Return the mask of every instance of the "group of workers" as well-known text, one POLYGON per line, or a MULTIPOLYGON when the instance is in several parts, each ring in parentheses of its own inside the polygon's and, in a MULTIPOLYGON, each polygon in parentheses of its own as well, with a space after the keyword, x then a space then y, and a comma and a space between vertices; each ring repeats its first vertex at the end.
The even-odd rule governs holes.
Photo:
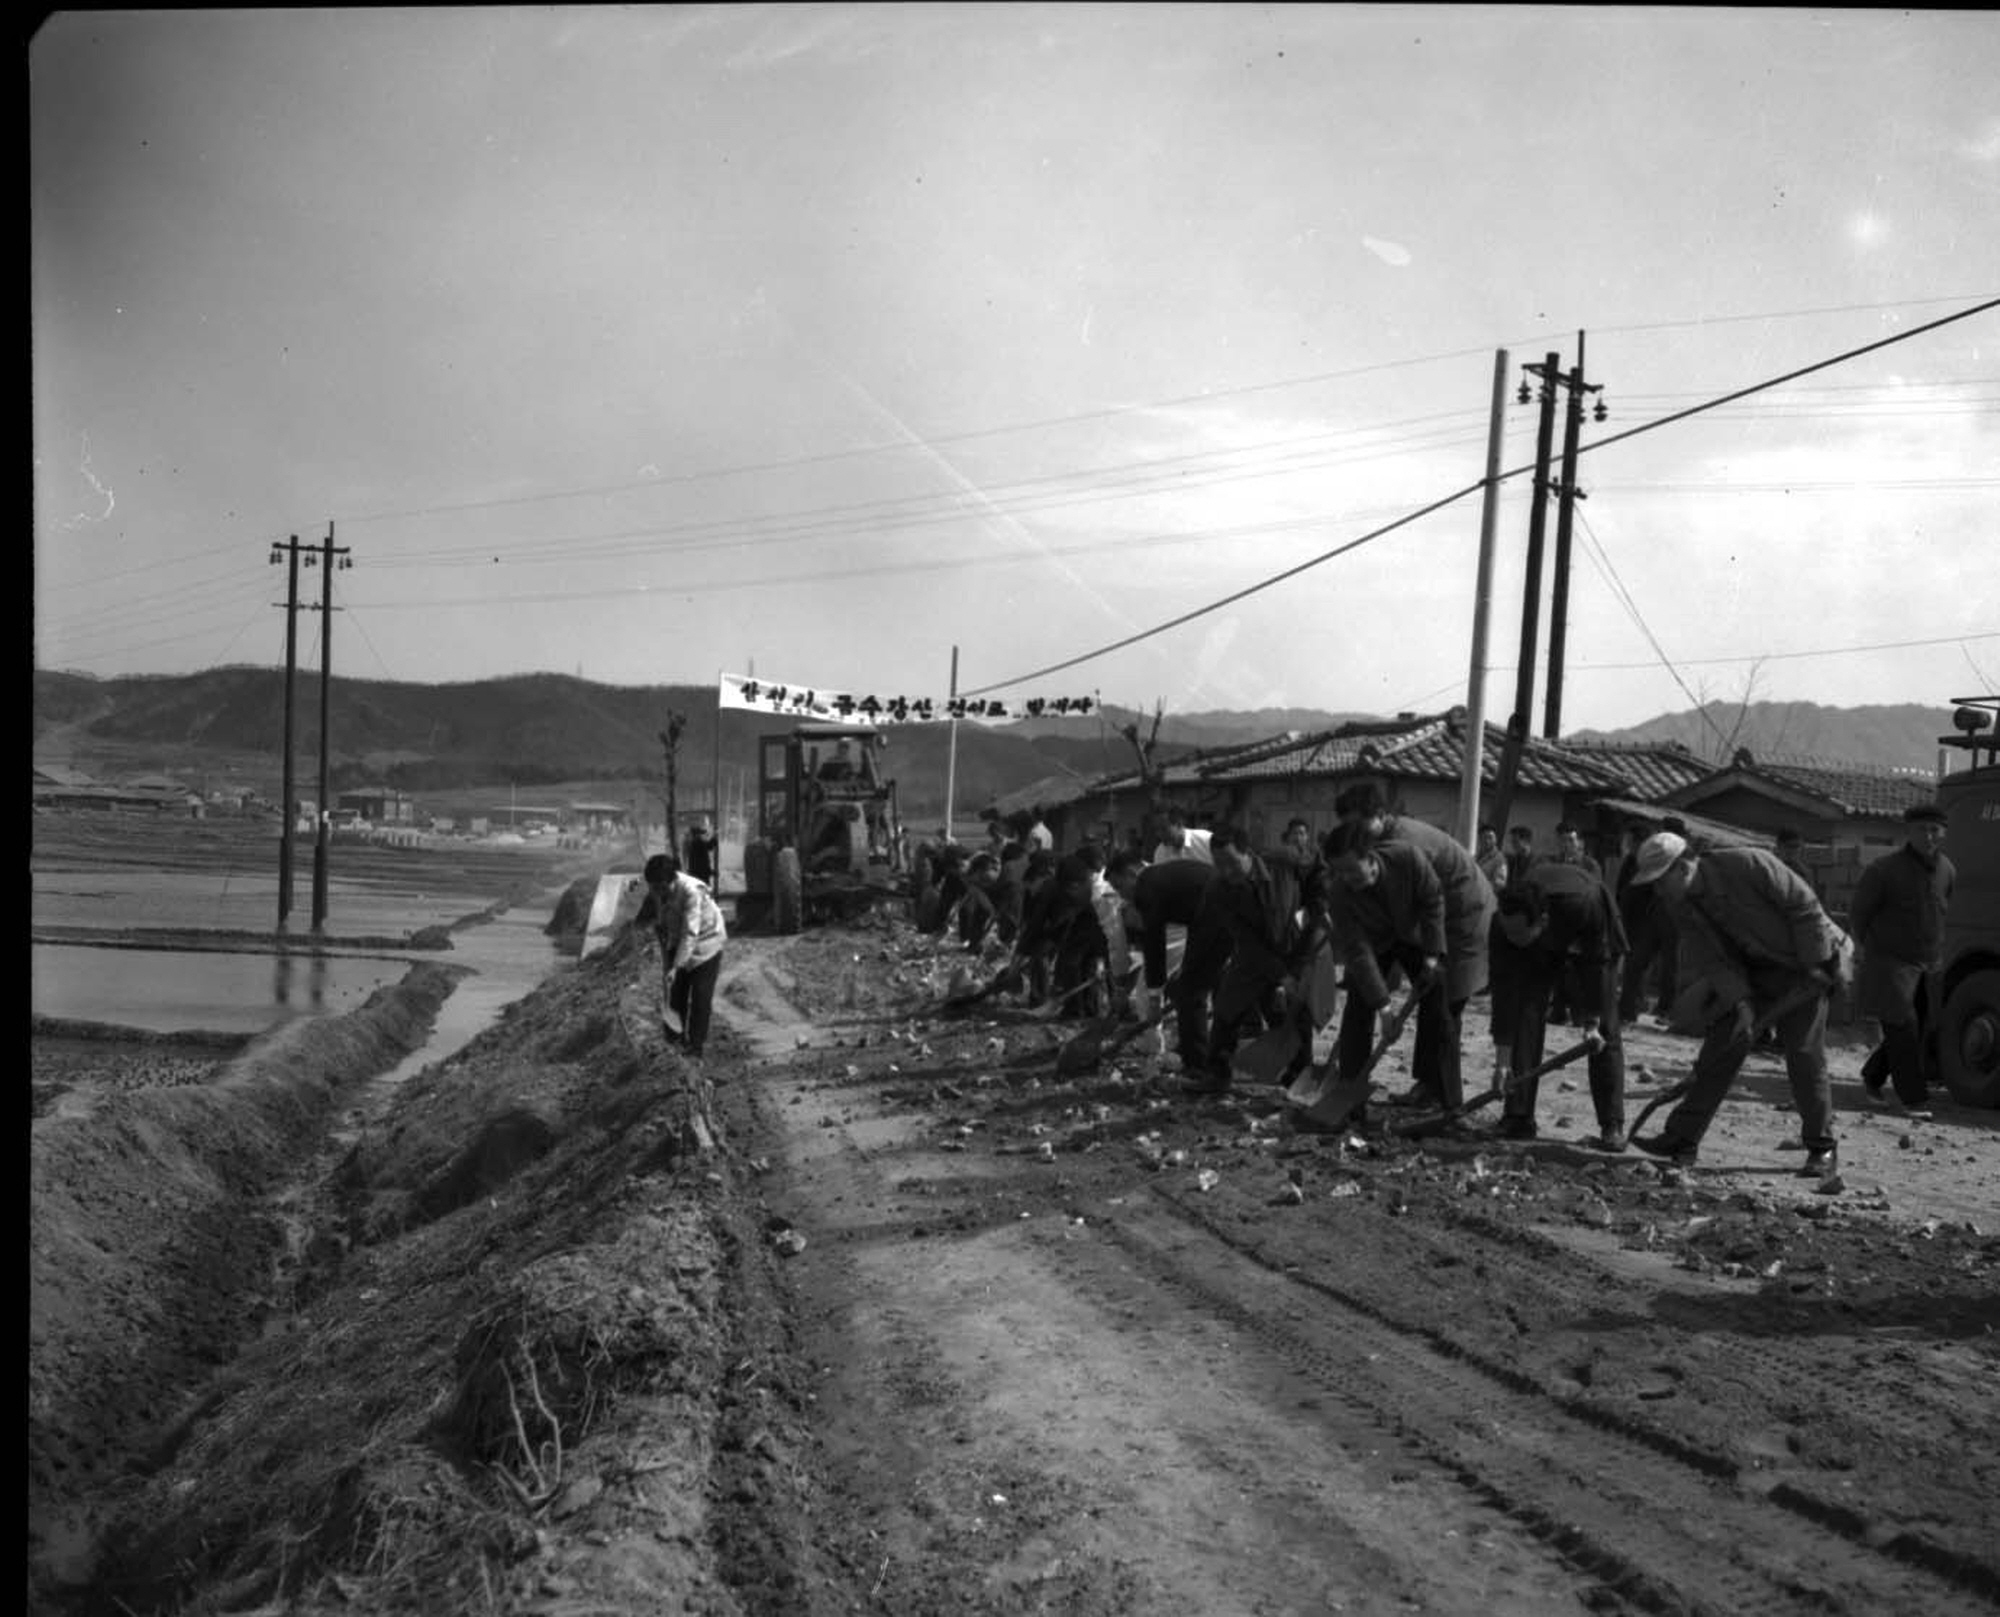
POLYGON ((1286 1078, 1301 1072, 1339 1003, 1332 1072, 1342 1083, 1364 1077, 1390 1030, 1415 1013, 1411 1092, 1397 1100, 1456 1113, 1465 1107, 1461 1028, 1468 1002, 1488 990, 1501 1137, 1536 1136, 1537 1081, 1551 1025, 1572 1025, 1587 1063, 1598 1149, 1620 1153, 1629 1145, 1687 1166, 1749 1053, 1767 1038, 1784 1060, 1806 1150, 1801 1174, 1818 1178, 1838 1168, 1824 1039, 1830 996, 1858 978, 1859 1009, 1885 1030, 1863 1073, 1870 1096, 1915 1107, 1925 1100, 1923 980, 1938 956, 1953 872, 1942 852, 1944 813, 1931 804, 1909 809, 1905 845, 1866 869, 1852 908, 1853 940, 1829 916, 1793 849, 1699 845, 1679 821, 1628 836, 1617 878, 1608 882, 1574 826, 1559 827, 1555 852, 1537 856, 1531 834, 1483 829, 1473 851, 1440 829, 1391 809, 1376 786, 1362 783, 1336 799, 1337 825, 1323 837, 1295 818, 1276 849, 1256 850, 1240 826, 1195 827, 1171 808, 1156 839, 1136 836, 1112 854, 1093 843, 1058 858, 1041 818, 976 853, 939 844, 921 850, 919 924, 952 925, 975 952, 999 939, 1035 1001, 1057 1000, 1074 1014, 1174 1019, 1185 1087, 1201 1095, 1227 1091, 1242 1040, 1284 1026, 1295 1030, 1286 1078), (1623 1033, 1652 988, 1660 1014, 1701 1039, 1690 1082, 1658 1134, 1627 1141, 1623 1033), (1183 939, 1178 969, 1170 970, 1170 941, 1183 939))

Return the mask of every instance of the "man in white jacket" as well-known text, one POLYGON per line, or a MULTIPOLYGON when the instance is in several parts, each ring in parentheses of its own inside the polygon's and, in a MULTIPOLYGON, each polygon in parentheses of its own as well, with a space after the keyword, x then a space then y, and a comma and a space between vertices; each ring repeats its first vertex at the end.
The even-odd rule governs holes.
POLYGON ((650 920, 660 946, 667 1006, 681 1021, 679 1040, 687 1056, 697 1059, 703 1054, 726 934, 722 912, 707 887, 682 871, 678 859, 667 853, 649 858, 642 872, 650 895, 634 924, 650 920))

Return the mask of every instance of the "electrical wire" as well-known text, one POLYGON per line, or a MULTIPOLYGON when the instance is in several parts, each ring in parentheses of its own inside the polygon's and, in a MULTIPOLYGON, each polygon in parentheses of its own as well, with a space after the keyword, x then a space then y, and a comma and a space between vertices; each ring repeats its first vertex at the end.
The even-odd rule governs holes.
MULTIPOLYGON (((818 454, 705 469, 676 475, 490 499, 446 502, 339 517, 341 524, 384 522, 426 516, 497 509, 679 485, 836 463, 878 454, 905 453, 918 446, 899 440, 818 454)), ((926 437, 922 444, 934 447, 1193 406, 1450 361, 1488 352, 1482 348, 1465 348, 1402 359, 1107 408, 926 437)), ((1957 295, 1908 300, 1689 318, 1669 321, 1596 327, 1606 335, 1929 306, 1962 301, 1957 295)), ((1541 333, 1501 345, 1522 346, 1568 333, 1541 333)))
POLYGON ((1727 747, 1727 738, 1706 712, 1706 706, 1690 688, 1650 627, 1587 518, 1579 508, 1575 513, 1586 541, 1586 553, 1604 577, 1614 596, 1652 647, 1660 663, 1715 735, 1719 744, 1727 747))
MULTIPOLYGON (((1316 557, 1156 625, 1080 655, 960 693, 971 698, 1048 677, 1165 633, 1268 589, 1407 526, 1486 487, 1488 479, 1479 480, 1316 557)), ((1606 448, 1786 383, 2000 307, 2000 298, 1991 300, 1855 348, 1579 446, 1578 454, 1606 448)), ((1496 475, 1492 482, 1504 482, 1536 469, 1526 464, 1496 475)))

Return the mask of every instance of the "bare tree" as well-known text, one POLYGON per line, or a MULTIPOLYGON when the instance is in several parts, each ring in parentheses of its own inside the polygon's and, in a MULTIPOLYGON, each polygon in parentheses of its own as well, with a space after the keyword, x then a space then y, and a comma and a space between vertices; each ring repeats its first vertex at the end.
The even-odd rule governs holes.
POLYGON ((1145 821, 1148 835, 1158 833, 1165 817, 1164 768, 1156 761, 1155 752, 1164 712, 1163 701, 1156 700, 1150 726, 1142 741, 1140 720, 1136 718, 1118 727, 1118 732, 1132 747, 1138 764, 1140 779, 1146 793, 1145 821))
MULTIPOLYGON (((1763 661, 1759 658, 1745 674, 1739 695, 1733 699, 1713 697, 1706 682, 1697 685, 1697 716, 1713 737, 1713 752, 1698 744, 1693 747, 1698 756, 1707 755, 1717 764, 1727 766, 1752 739, 1750 709, 1757 703, 1763 661), (1711 706, 1718 711, 1711 716, 1711 706)), ((1781 741, 1790 724, 1788 720, 1772 743, 1781 741)))
POLYGON ((677 809, 677 750, 687 725, 686 715, 670 710, 666 728, 658 733, 664 749, 664 788, 662 793, 667 849, 678 854, 677 809))

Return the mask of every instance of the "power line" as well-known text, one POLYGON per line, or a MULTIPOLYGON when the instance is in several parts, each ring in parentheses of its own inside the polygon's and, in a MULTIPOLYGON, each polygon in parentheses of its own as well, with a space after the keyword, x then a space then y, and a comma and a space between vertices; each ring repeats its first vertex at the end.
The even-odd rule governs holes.
POLYGON ((1646 621, 1636 602, 1618 574, 1609 556, 1588 520, 1579 509, 1576 515, 1582 526, 1593 563, 1599 567, 1618 600, 1654 650, 1660 663, 1725 747, 1727 739, 1706 713, 1706 706, 1692 691, 1646 621))
MULTIPOLYGON (((341 517, 342 524, 371 523, 461 512, 471 512, 634 491, 835 463, 869 456, 946 445, 1203 404, 1465 358, 1489 351, 1482 348, 1465 348, 1402 359, 1131 404, 925 437, 919 445, 903 440, 768 461, 744 463, 654 478, 489 499, 448 502, 341 517)), ((1961 300, 1957 296, 1703 317, 1596 328, 1607 333, 1643 332, 1888 309, 1917 308, 1961 300)), ((1540 341, 1544 333, 1521 341, 1540 341)))
MULTIPOLYGON (((1483 489, 1487 480, 1481 479, 1319 556, 1159 624, 1093 650, 1019 675, 960 693, 971 698, 1052 675, 1114 653, 1227 607, 1374 541, 1483 489)), ((2000 307, 2000 298, 1986 302, 1766 380, 1577 447, 1579 454, 1608 447, 1769 389, 2000 307)), ((1501 483, 1536 469, 1530 463, 1500 474, 1494 481, 1501 483)))
MULTIPOLYGON (((1761 652, 1744 655, 1681 659, 1681 666, 1714 666, 1771 661, 1805 660, 1824 657, 1965 643, 2000 638, 2000 630, 1903 640, 1779 652, 1761 652)), ((1652 668, 1652 662, 1572 664, 1572 668, 1585 668, 1598 671, 1619 671, 1652 668)))

